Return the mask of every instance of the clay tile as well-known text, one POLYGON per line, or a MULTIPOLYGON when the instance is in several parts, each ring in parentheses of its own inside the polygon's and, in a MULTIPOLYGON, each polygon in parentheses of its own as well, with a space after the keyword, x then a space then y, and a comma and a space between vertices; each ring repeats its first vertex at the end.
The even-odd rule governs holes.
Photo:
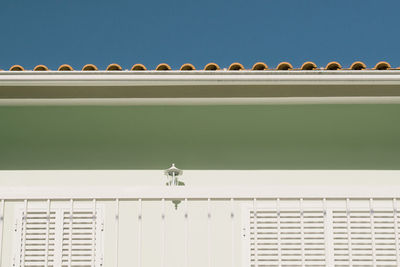
POLYGON ((268 68, 268 67, 265 63, 261 62, 258 62, 254 64, 252 68, 252 70, 267 70, 268 68))
POLYGON ((243 70, 245 69, 242 64, 238 63, 233 63, 229 66, 228 70, 230 71, 235 70, 243 70))
POLYGON ((164 63, 159 64, 156 68, 156 71, 164 71, 171 70, 171 68, 168 64, 164 63))
POLYGON ((8 70, 13 71, 24 71, 24 68, 22 66, 18 65, 14 65, 8 70))
POLYGON ((293 67, 290 63, 286 62, 281 62, 277 67, 276 69, 279 70, 289 70, 293 69, 293 67))
POLYGON ((118 71, 122 70, 121 66, 117 64, 113 63, 114 64, 110 64, 107 68, 106 71, 118 71))
POLYGON ((59 66, 58 71, 72 71, 73 69, 70 65, 66 64, 62 64, 64 65, 59 66))
POLYGON ((386 62, 382 61, 378 63, 377 63, 375 67, 374 66, 374 70, 387 70, 391 68, 390 64, 386 62))
POLYGON ((350 67, 351 70, 361 70, 366 69, 366 65, 363 62, 357 61, 353 63, 350 67))
POLYGON ((317 66, 314 62, 309 62, 311 61, 303 63, 302 67, 301 65, 301 70, 314 70, 318 67, 317 66))
POLYGON ((136 64, 132 66, 131 70, 134 71, 144 71, 148 69, 142 64, 136 64))
POLYGON ((220 70, 220 67, 215 63, 208 63, 204 68, 204 70, 209 71, 213 71, 220 70))
POLYGON ((340 64, 337 62, 330 62, 330 64, 329 62, 325 68, 327 70, 340 70, 342 68, 340 64))
POLYGON ((91 64, 86 64, 82 69, 82 71, 97 71, 98 69, 95 65, 91 64))
POLYGON ((180 69, 182 71, 186 71, 195 70, 195 68, 192 64, 188 63, 184 64, 183 64, 180 69))
POLYGON ((34 71, 48 71, 48 68, 44 65, 37 65, 34 69, 34 71))

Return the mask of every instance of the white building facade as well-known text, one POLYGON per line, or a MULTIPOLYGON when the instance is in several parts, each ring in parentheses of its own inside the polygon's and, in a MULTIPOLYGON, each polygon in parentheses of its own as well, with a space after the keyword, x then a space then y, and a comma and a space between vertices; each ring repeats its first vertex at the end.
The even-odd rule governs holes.
POLYGON ((210 266, 400 266, 399 218, 398 214, 400 151, 398 113, 400 109, 400 70, 348 70, 154 71, 44 71, 0 72, 0 118, 3 122, 1 138, 0 205, 1 266, 154 266, 167 267, 210 266), (163 171, 173 163, 184 171, 178 178, 184 185, 171 187, 163 171))

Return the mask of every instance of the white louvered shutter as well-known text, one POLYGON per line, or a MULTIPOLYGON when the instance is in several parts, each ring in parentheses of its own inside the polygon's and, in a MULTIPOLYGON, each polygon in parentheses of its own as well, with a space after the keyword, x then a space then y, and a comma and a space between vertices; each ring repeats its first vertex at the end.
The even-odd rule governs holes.
POLYGON ((329 208, 315 208, 301 210, 298 206, 293 208, 287 206, 283 209, 267 207, 258 207, 256 212, 250 207, 245 207, 243 232, 244 244, 244 266, 322 266, 360 266, 367 267, 380 266, 391 267, 400 266, 399 216, 395 208, 391 207, 390 200, 381 201, 378 208, 368 208, 369 200, 357 201, 357 205, 348 209, 342 205, 346 200, 333 200, 329 208))
POLYGON ((334 244, 335 266, 397 266, 396 257, 397 257, 396 246, 395 219, 393 210, 370 211, 366 210, 351 210, 349 213, 344 210, 333 211, 334 244))
POLYGON ((52 211, 50 214, 50 221, 47 220, 47 212, 44 210, 40 211, 28 211, 25 222, 25 213, 20 211, 17 229, 16 229, 19 246, 17 246, 17 266, 20 266, 24 260, 26 266, 45 266, 46 258, 47 257, 48 266, 54 266, 55 242, 56 212, 52 211), (47 229, 48 231, 48 242, 47 239, 47 229))
POLYGON ((30 208, 27 213, 27 217, 25 221, 23 208, 17 210, 17 219, 15 233, 15 247, 14 266, 18 267, 27 266, 46 266, 46 257, 47 259, 47 266, 51 267, 66 266, 77 266, 88 267, 93 265, 97 267, 102 265, 102 240, 103 222, 102 209, 97 208, 95 217, 90 209, 82 209, 78 208, 74 209, 72 221, 72 237, 70 240, 70 212, 68 208, 52 208, 50 214, 50 221, 47 220, 47 212, 46 208, 30 208), (50 233, 47 235, 47 228, 50 233))
POLYGON ((91 210, 81 211, 74 211, 72 221, 72 237, 70 234, 70 225, 71 221, 70 216, 70 211, 65 210, 62 211, 63 221, 62 253, 62 266, 69 266, 69 262, 71 259, 71 266, 92 266, 92 259, 95 257, 96 266, 99 266, 102 261, 101 244, 101 232, 103 229, 103 223, 101 219, 102 217, 99 210, 97 210, 97 215, 93 220, 93 214, 91 210), (70 241, 72 245, 70 249, 70 241))
POLYGON ((325 249, 324 226, 324 218, 323 211, 303 211, 303 214, 298 210, 283 210, 279 212, 270 210, 257 209, 257 224, 254 220, 255 216, 251 210, 250 219, 249 239, 250 241, 250 266, 256 266, 256 257, 259 266, 325 266, 325 249), (257 239, 257 247, 255 244, 255 239, 257 239), (257 229, 257 235, 255 235, 255 229, 257 229))

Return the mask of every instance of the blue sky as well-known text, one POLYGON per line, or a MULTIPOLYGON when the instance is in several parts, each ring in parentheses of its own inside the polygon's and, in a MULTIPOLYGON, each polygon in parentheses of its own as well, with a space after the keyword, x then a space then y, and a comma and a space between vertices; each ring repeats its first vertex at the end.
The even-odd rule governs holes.
POLYGON ((400 1, 342 0, 328 1, 314 0, 277 1, 267 0, 238 1, 212 0, 194 1, 171 0, 167 1, 101 0, 68 1, 54 0, 0 0, 0 69, 8 69, 11 65, 19 64, 30 70, 37 64, 44 64, 53 69, 64 63, 72 65, 77 70, 89 62, 103 69, 110 63, 118 63, 126 70, 136 63, 142 63, 152 70, 158 63, 166 62, 175 69, 188 62, 201 69, 209 62, 215 62, 222 67, 227 67, 233 62, 240 62, 248 69, 256 62, 262 61, 274 68, 280 61, 290 61, 296 68, 306 61, 314 61, 319 66, 324 66, 331 61, 338 61, 346 68, 354 61, 361 60, 371 68, 380 60, 388 61, 394 67, 400 67, 400 1))

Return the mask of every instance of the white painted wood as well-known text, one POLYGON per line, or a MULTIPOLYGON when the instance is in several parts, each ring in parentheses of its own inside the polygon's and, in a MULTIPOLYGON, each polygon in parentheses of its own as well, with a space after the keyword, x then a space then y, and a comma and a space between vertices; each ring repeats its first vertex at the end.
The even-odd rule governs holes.
POLYGON ((350 217, 351 213, 350 206, 350 202, 349 198, 346 198, 346 210, 347 228, 347 233, 348 251, 348 262, 350 267, 354 266, 353 265, 353 256, 352 243, 351 224, 350 217))
POLYGON ((186 197, 184 200, 184 265, 182 266, 187 267, 188 267, 188 259, 189 247, 188 249, 189 242, 189 238, 188 229, 189 225, 188 218, 189 214, 188 213, 188 200, 186 197))
POLYGON ((118 197, 115 201, 115 267, 119 267, 119 234, 120 216, 119 212, 120 214, 119 208, 120 210, 119 204, 119 200, 118 197))
POLYGON ((161 267, 165 267, 166 261, 165 257, 166 253, 166 222, 165 203, 165 199, 162 199, 161 202, 161 267))
POLYGON ((49 251, 49 239, 50 221, 50 216, 51 202, 49 198, 47 201, 46 219, 46 229, 45 246, 45 267, 48 267, 49 251))
POLYGON ((231 207, 230 215, 231 223, 231 267, 235 267, 235 219, 234 204, 234 200, 232 197, 230 201, 231 207))
POLYGON ((22 240, 21 259, 21 266, 25 267, 25 256, 26 240, 27 222, 28 203, 28 199, 24 199, 24 208, 22 222, 22 228, 23 226, 22 233, 22 240))
POLYGON ((93 199, 92 205, 92 217, 93 215, 92 222, 92 258, 91 256, 92 263, 92 267, 95 267, 96 265, 96 240, 97 214, 96 199, 93 199))
POLYGON ((207 253, 208 263, 208 267, 212 267, 212 250, 211 233, 211 220, 212 216, 211 213, 211 201, 209 197, 207 200, 207 253))
POLYGON ((374 205, 373 200, 371 197, 369 201, 370 215, 371 238, 372 256, 372 263, 374 267, 378 266, 377 265, 376 254, 376 245, 375 234, 375 230, 374 219, 375 221, 374 214, 374 205))
POLYGON ((71 267, 72 263, 72 242, 73 226, 74 208, 74 200, 72 199, 70 199, 70 203, 69 218, 69 232, 68 236, 69 240, 68 251, 68 266, 71 267))
MULTIPOLYGON (((45 266, 47 261, 47 266, 69 266, 70 262, 70 255, 73 255, 73 261, 72 266, 89 266, 92 260, 90 253, 93 242, 91 224, 93 217, 93 211, 89 206, 77 209, 72 232, 70 227, 71 209, 66 203, 55 203, 53 208, 53 202, 45 201, 47 202, 30 202, 29 207, 25 208, 25 203, 16 204, 16 214, 17 222, 14 236, 16 241, 15 246, 15 267, 30 266, 45 266), (69 253, 69 241, 71 232, 73 233, 74 241, 72 248, 72 253, 69 253), (89 251, 89 255, 85 253, 81 251, 89 251), (25 220, 25 213, 27 216, 25 220)), ((102 249, 102 228, 103 212, 97 210, 96 233, 96 267, 101 267, 102 249)))
POLYGON ((253 222, 254 228, 253 233, 254 241, 254 261, 255 267, 258 267, 258 224, 257 205, 257 200, 255 197, 253 200, 253 222))
POLYGON ((111 106, 142 106, 165 105, 179 106, 182 105, 200 106, 215 105, 306 105, 333 104, 400 104, 400 97, 396 96, 352 96, 346 97, 342 97, 261 97, 253 98, 255 97, 217 98, 131 98, 71 98, 57 99, 53 98, 39 99, 19 98, 21 99, 0 99, 0 106, 56 106, 60 105, 65 106, 78 106, 82 105, 89 106, 96 106, 100 105, 111 106))
POLYGON ((398 214, 397 199, 395 198, 394 197, 392 201, 393 209, 394 228, 395 245, 396 249, 396 260, 397 266, 400 266, 400 250, 399 231, 398 214))
POLYGON ((0 267, 2 267, 2 261, 3 243, 3 237, 4 219, 4 214, 5 202, 3 198, 0 203, 0 267))
POLYGON ((333 223, 332 218, 333 214, 331 209, 327 209, 326 199, 323 199, 323 207, 324 219, 325 249, 325 263, 326 267, 334 267, 335 265, 334 256, 334 252, 333 223))
MULTIPOLYGON (((255 266, 257 259, 260 265, 277 266, 299 266, 303 265, 321 266, 325 264, 325 239, 324 234, 325 226, 322 205, 310 207, 302 207, 299 205, 300 199, 284 199, 286 200, 273 201, 257 205, 257 236, 259 240, 258 247, 253 240, 244 238, 244 242, 249 243, 244 252, 244 258, 250 259, 250 263, 245 266, 255 266), (303 209, 303 215, 300 214, 303 209)), ((256 227, 256 222, 254 219, 254 203, 252 204, 250 214, 244 211, 250 219, 246 228, 255 229, 250 232, 253 238, 256 227)))
POLYGON ((59 209, 57 209, 55 213, 56 214, 55 225, 55 229, 56 229, 54 233, 55 235, 54 250, 54 266, 62 266, 63 258, 62 260, 63 248, 63 242, 62 242, 64 234, 63 228, 64 226, 64 220, 63 211, 59 209))
POLYGON ((209 198, 216 199, 223 199, 228 200, 232 198, 236 200, 241 199, 249 199, 304 198, 360 198, 384 198, 388 196, 400 198, 400 186, 275 186, 265 187, 261 186, 255 187, 238 186, 198 187, 191 186, 183 187, 140 186, 136 187, 87 187, 83 186, 75 187, 33 187, 0 187, 0 198, 8 200, 19 200, 28 199, 33 200, 62 199, 66 200, 73 199, 107 199, 109 200, 117 198, 121 200, 130 200, 141 199, 146 200, 177 199, 204 200, 209 198))
POLYGON ((323 70, 303 71, 299 72, 291 71, 279 71, 269 70, 257 72, 244 70, 239 72, 221 71, 217 72, 197 71, 186 72, 172 71, 117 72, 103 71, 90 72, 86 71, 63 72, 55 71, 38 72, 30 71, 19 72, 7 71, 0 72, 0 81, 2 86, 158 86, 197 85, 322 85, 366 85, 370 84, 379 85, 400 85, 400 70, 388 70, 384 71, 374 70, 361 70, 355 71, 347 70, 335 71, 323 70))
POLYGON ((281 246, 282 248, 281 239, 281 234, 280 217, 280 200, 281 199, 277 198, 276 203, 276 208, 277 226, 277 243, 278 261, 278 267, 281 267, 282 265, 282 253, 281 246))
POLYGON ((299 201, 300 219, 300 233, 301 239, 300 237, 301 243, 300 242, 301 250, 301 265, 304 267, 305 265, 305 250, 304 233, 304 217, 303 204, 303 200, 301 197, 299 201))
POLYGON ((137 259, 138 263, 138 267, 142 267, 142 215, 142 200, 140 197, 138 200, 138 257, 137 259))

